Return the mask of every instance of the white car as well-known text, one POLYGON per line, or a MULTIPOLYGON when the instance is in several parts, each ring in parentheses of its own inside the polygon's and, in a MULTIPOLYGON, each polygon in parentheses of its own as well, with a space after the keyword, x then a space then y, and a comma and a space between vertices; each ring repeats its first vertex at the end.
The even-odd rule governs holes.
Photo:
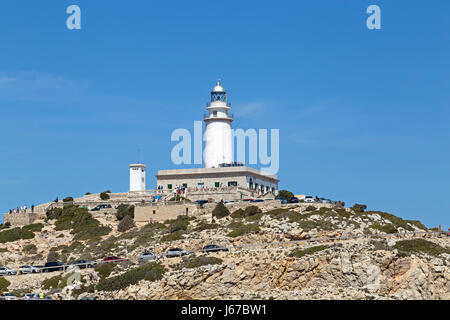
POLYGON ((40 298, 38 294, 25 294, 22 298, 22 300, 40 300, 40 298))
POLYGON ((17 273, 17 272, 7 267, 0 267, 0 276, 16 275, 17 273))
POLYGON ((311 196, 306 196, 304 200, 305 203, 314 203, 315 201, 313 197, 311 196))
POLYGON ((19 269, 20 273, 23 274, 38 273, 40 272, 40 268, 35 266, 27 265, 23 266, 22 265, 19 269))
POLYGON ((225 201, 224 204, 227 205, 232 205, 237 203, 239 202, 235 200, 231 200, 229 201, 225 201))
POLYGON ((151 252, 145 252, 141 254, 139 258, 142 261, 148 261, 157 260, 162 258, 162 255, 156 255, 155 253, 151 252))

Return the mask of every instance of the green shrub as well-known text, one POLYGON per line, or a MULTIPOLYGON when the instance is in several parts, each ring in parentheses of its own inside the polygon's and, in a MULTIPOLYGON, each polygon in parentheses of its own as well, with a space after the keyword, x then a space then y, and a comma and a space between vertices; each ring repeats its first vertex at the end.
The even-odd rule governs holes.
POLYGON ((14 242, 15 241, 22 239, 31 239, 35 237, 35 234, 31 231, 24 229, 19 228, 21 227, 18 227, 11 229, 0 232, 0 243, 14 242))
POLYGON ((161 239, 161 241, 174 241, 183 239, 182 235, 185 233, 181 230, 177 231, 175 231, 175 232, 164 235, 161 239))
POLYGON ((364 212, 367 208, 367 206, 363 204, 354 204, 352 208, 353 210, 354 211, 358 213, 364 213, 364 212))
MULTIPOLYGON (((384 219, 385 219, 391 222, 397 229, 401 227, 402 228, 409 231, 415 231, 413 230, 415 229, 408 224, 412 222, 411 221, 405 220, 392 214, 384 212, 376 211, 367 211, 362 214, 365 215, 377 214, 380 216, 384 219)), ((418 225, 416 220, 415 222, 414 220, 413 224, 418 225)))
POLYGON ((134 219, 134 212, 135 208, 134 205, 128 205, 120 204, 118 207, 116 214, 116 218, 120 221, 126 216, 129 216, 134 219))
POLYGON ((244 210, 240 208, 241 209, 238 209, 231 214, 231 217, 234 218, 243 218, 244 216, 244 210))
POLYGON ((244 217, 250 217, 257 214, 262 213, 261 209, 259 207, 255 206, 249 206, 244 209, 244 217))
POLYGON ((24 246, 23 251, 24 252, 28 254, 33 254, 37 253, 37 249, 36 245, 32 244, 31 244, 24 246))
POLYGON ((292 197, 294 197, 294 194, 291 192, 287 190, 280 190, 278 193, 277 197, 275 198, 284 198, 288 200, 292 197))
POLYGON ((212 216, 219 219, 227 216, 231 214, 230 213, 228 209, 224 204, 222 200, 221 202, 217 203, 217 204, 213 210, 212 212, 212 216))
POLYGON ((114 291, 124 289, 131 285, 135 284, 142 280, 150 281, 154 281, 159 280, 164 276, 165 270, 163 266, 157 263, 149 263, 133 269, 126 272, 120 275, 113 277, 100 280, 96 288, 100 291, 114 291))
POLYGON ((187 230, 189 224, 189 220, 188 217, 184 216, 178 216, 177 219, 172 222, 171 223, 168 228, 168 230, 171 234, 172 233, 183 230, 187 230))
POLYGON ((54 289, 58 289, 56 288, 62 289, 67 286, 67 279, 62 277, 61 275, 58 275, 51 278, 47 279, 42 282, 42 286, 45 290, 54 289))
POLYGON ((396 227, 392 224, 389 223, 389 224, 382 225, 377 223, 373 224, 369 227, 378 230, 382 232, 390 234, 397 233, 398 231, 396 227))
POLYGON ((124 232, 129 230, 135 227, 136 226, 132 217, 128 215, 127 215, 119 222, 118 227, 118 231, 120 232, 124 232))
POLYGON ((304 249, 297 249, 292 252, 289 256, 294 257, 300 258, 305 256, 314 254, 323 250, 327 249, 328 247, 324 245, 318 245, 320 246, 315 246, 304 249))
POLYGON ((443 253, 450 254, 450 249, 441 246, 432 242, 422 239, 414 239, 412 240, 402 240, 395 243, 394 248, 398 250, 401 255, 408 256, 412 254, 418 254, 423 253, 428 254, 432 256, 437 256, 443 253))
POLYGON ((63 202, 73 202, 74 198, 72 197, 67 197, 63 199, 63 202))
POLYGON ((6 279, 2 277, 0 277, 0 294, 5 293, 3 292, 7 292, 8 288, 11 283, 6 279))
POLYGON ((98 274, 101 279, 104 279, 110 276, 110 275, 114 270, 116 266, 116 264, 112 263, 103 263, 96 265, 95 270, 98 274))
POLYGON ((180 264, 178 264, 176 268, 178 269, 189 268, 197 268, 201 266, 208 265, 222 264, 223 260, 216 257, 200 256, 198 257, 191 257, 184 259, 183 260, 180 264))
POLYGON ((75 234, 74 239, 75 240, 90 240, 99 241, 101 237, 109 234, 112 230, 109 226, 103 226, 102 224, 102 226, 91 228, 86 229, 79 232, 75 234))
POLYGON ((227 236, 232 237, 237 237, 246 234, 256 233, 260 232, 260 229, 258 225, 256 224, 241 224, 228 234, 227 236))
POLYGON ((27 225, 22 228, 24 230, 26 230, 34 232, 40 232, 44 227, 45 226, 41 223, 36 223, 38 224, 33 224, 27 225))
POLYGON ((317 209, 315 208, 317 207, 313 206, 309 205, 311 206, 306 207, 305 211, 314 211, 317 209))
POLYGON ((100 199, 103 200, 108 200, 110 199, 110 195, 106 192, 102 192, 100 195, 100 199))
POLYGON ((210 230, 219 228, 219 225, 215 223, 208 223, 202 222, 193 230, 199 232, 205 230, 210 230))

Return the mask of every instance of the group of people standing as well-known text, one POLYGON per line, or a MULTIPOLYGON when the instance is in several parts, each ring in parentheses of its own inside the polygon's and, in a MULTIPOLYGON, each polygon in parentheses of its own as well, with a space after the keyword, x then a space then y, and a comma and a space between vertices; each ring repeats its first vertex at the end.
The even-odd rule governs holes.
MULTIPOLYGON (((22 206, 12 209, 9 210, 9 214, 20 213, 27 213, 27 212, 29 209, 25 204, 24 206, 22 206)), ((31 213, 34 213, 34 203, 31 207, 31 213)))

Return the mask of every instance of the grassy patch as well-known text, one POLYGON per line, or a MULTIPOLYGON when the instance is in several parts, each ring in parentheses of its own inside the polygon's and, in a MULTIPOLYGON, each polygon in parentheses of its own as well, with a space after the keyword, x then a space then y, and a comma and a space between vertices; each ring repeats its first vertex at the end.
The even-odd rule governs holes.
POLYGON ((408 231, 414 231, 414 228, 409 224, 412 224, 422 229, 427 230, 425 226, 418 221, 408 220, 404 220, 401 218, 389 213, 377 211, 368 211, 361 214, 359 215, 361 216, 374 214, 378 214, 379 215, 384 219, 388 220, 389 221, 398 229, 398 228, 402 228, 408 231))
POLYGON ((401 255, 408 256, 412 254, 419 254, 424 253, 433 256, 437 256, 443 253, 450 254, 450 249, 441 246, 432 242, 422 239, 415 239, 411 240, 402 240, 395 243, 394 248, 398 250, 401 255))
POLYGON ((227 234, 229 235, 226 236, 233 237, 237 237, 246 234, 256 233, 260 232, 260 229, 258 225, 256 224, 239 224, 234 230, 227 234))
POLYGON ((211 265, 222 264, 223 260, 216 257, 200 256, 198 257, 191 257, 184 259, 183 260, 180 264, 178 264, 176 268, 178 269, 189 268, 197 268, 206 265, 211 265))
POLYGON ((2 277, 0 277, 0 293, 6 292, 7 291, 9 286, 11 283, 9 281, 2 277))
POLYGON ((41 232, 41 231, 44 227, 45 226, 41 223, 36 223, 38 224, 33 224, 27 225, 22 228, 24 230, 35 232, 41 232))
POLYGON ((131 285, 135 284, 142 280, 153 281, 159 280, 164 276, 165 270, 163 266, 157 263, 149 263, 133 269, 126 272, 120 275, 113 277, 100 280, 96 288, 101 291, 113 291, 120 290, 126 288, 131 285))
POLYGON ((297 249, 292 252, 289 256, 299 258, 301 258, 305 256, 312 255, 323 250, 327 249, 328 247, 324 245, 321 245, 317 246, 311 247, 304 249, 297 249))
POLYGON ((386 250, 384 251, 390 250, 389 246, 387 245, 386 241, 382 240, 373 240, 372 239, 371 244, 374 245, 375 250, 386 250))
POLYGON ((61 289, 67 286, 67 279, 64 278, 60 275, 58 275, 51 278, 47 279, 42 282, 42 286, 45 290, 54 289, 61 289))
POLYGON ((36 245, 32 244, 30 244, 23 247, 23 252, 25 252, 27 254, 35 254, 37 253, 37 249, 36 245))
POLYGON ((397 233, 398 231, 396 227, 392 224, 387 224, 383 225, 376 223, 371 225, 370 224, 370 228, 372 228, 380 231, 386 233, 390 234, 397 233))
POLYGON ((183 239, 183 237, 184 231, 180 230, 164 235, 161 239, 161 241, 174 241, 183 239))
POLYGON ((98 274, 101 279, 105 279, 109 277, 110 275, 114 270, 116 266, 116 264, 114 263, 101 263, 95 267, 95 270, 98 274))
POLYGON ((0 243, 14 242, 15 241, 22 239, 31 239, 35 237, 35 234, 31 231, 21 228, 18 227, 11 229, 0 232, 0 243))

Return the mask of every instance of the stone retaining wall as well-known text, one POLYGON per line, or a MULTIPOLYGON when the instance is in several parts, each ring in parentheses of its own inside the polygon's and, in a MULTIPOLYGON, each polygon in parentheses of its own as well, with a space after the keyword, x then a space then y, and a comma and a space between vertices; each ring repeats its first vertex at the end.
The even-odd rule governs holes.
POLYGON ((13 226, 22 226, 26 225, 31 224, 39 217, 36 213, 13 213, 11 214, 4 214, 4 223, 9 223, 13 226))

